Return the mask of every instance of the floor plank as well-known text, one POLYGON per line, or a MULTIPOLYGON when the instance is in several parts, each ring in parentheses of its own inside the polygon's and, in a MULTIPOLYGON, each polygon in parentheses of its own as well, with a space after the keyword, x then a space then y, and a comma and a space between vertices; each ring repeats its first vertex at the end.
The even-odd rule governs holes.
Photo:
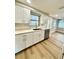
POLYGON ((39 43, 34 46, 32 46, 32 47, 25 50, 15 55, 15 59, 61 59, 58 57, 60 53, 61 53, 59 48, 57 47, 52 43, 48 40, 44 40, 43 42, 39 43))

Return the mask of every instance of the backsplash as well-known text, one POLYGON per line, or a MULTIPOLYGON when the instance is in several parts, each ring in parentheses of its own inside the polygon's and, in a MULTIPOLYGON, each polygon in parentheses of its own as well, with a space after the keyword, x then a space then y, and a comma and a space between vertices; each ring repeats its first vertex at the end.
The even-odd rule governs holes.
POLYGON ((27 23, 15 23, 15 30, 27 30, 31 28, 29 24, 27 23))

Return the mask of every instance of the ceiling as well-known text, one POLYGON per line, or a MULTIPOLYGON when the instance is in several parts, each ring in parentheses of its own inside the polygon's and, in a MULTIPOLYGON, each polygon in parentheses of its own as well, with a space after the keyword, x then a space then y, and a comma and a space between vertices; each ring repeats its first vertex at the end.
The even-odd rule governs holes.
MULTIPOLYGON (((62 15, 63 17, 64 13, 64 0, 31 0, 31 3, 28 5, 32 5, 31 6, 40 10, 49 14, 49 15, 53 15, 52 16, 56 14, 56 15, 59 14, 57 15, 62 15)), ((23 2, 27 4, 26 0, 18 0, 22 2, 23 2)))

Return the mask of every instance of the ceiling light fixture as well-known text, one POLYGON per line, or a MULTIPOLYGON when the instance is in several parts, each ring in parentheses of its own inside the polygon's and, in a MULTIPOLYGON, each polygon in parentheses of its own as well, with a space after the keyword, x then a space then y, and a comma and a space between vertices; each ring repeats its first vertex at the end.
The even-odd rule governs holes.
POLYGON ((58 17, 57 13, 55 16, 56 17, 58 17))
POLYGON ((31 3, 31 0, 27 0, 28 3, 31 3))

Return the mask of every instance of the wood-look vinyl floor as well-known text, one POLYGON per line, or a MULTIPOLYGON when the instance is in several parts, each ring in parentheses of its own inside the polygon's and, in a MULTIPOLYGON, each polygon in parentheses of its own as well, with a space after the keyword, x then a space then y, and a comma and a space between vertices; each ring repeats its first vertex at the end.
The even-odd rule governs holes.
POLYGON ((61 55, 60 57, 61 53, 60 55, 61 52, 59 48, 57 47, 52 43, 48 40, 46 40, 42 42, 37 44, 36 45, 29 48, 15 55, 15 59, 60 59, 61 55))

